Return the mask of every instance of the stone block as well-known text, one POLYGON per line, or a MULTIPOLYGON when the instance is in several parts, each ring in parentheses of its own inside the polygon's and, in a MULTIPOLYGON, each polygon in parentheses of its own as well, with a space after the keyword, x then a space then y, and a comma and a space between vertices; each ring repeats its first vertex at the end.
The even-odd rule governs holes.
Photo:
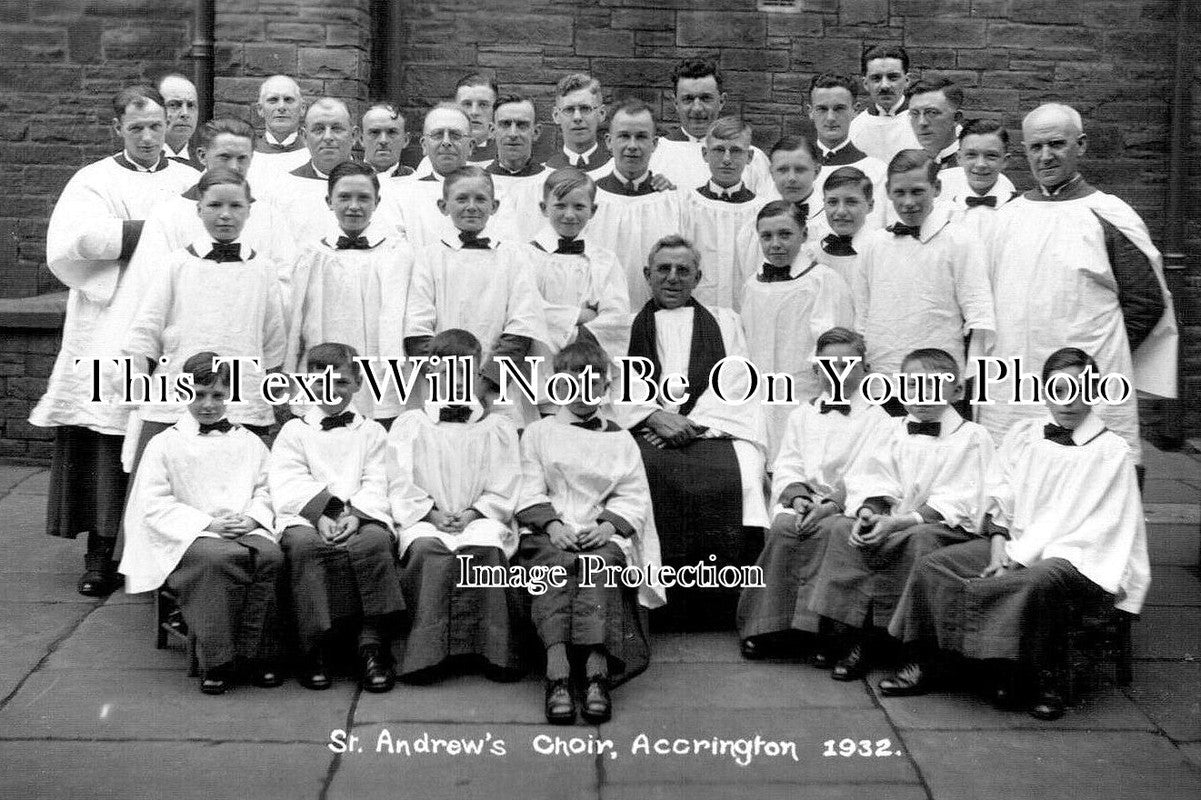
POLYGON ((300 47, 297 53, 298 73, 308 78, 335 79, 354 79, 358 77, 362 59, 364 55, 361 51, 353 49, 339 49, 300 47))
POLYGON ((758 13, 728 12, 704 12, 682 11, 677 14, 678 21, 676 35, 677 44, 687 47, 763 47, 765 43, 767 29, 765 15, 758 13))
POLYGON ((987 40, 987 23, 979 20, 946 18, 907 18, 905 28, 905 46, 910 47, 951 48, 983 48, 987 40))
POLYGON ((580 28, 576 31, 574 51, 579 56, 618 56, 634 54, 634 34, 630 31, 615 30, 585 29, 580 28))

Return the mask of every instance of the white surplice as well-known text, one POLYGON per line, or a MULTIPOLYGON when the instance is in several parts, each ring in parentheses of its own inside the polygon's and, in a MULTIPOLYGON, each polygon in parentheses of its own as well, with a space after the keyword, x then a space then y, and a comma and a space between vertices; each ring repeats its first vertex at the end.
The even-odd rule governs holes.
POLYGON ((849 128, 849 137, 855 146, 867 155, 880 161, 887 165, 898 152, 905 149, 922 149, 913 130, 907 110, 903 109, 892 116, 874 115, 865 110, 852 119, 849 128))
POLYGON ((729 202, 706 197, 694 188, 683 193, 681 232, 700 252, 702 277, 693 294, 698 302, 740 310, 742 288, 749 274, 741 271, 745 264, 737 255, 738 232, 746 225, 754 226, 755 217, 761 205, 756 198, 740 203, 729 202))
POLYGON ((279 541, 267 485, 268 450, 259 438, 242 427, 200 435, 197 420, 188 414, 175 425, 152 438, 146 446, 129 497, 125 515, 125 543, 119 571, 126 576, 126 592, 137 593, 157 589, 176 568, 189 546, 199 537, 221 538, 219 534, 206 531, 216 516, 227 513, 248 515, 261 526, 252 533, 279 541))
POLYGON ((1151 582, 1143 509, 1131 451, 1122 438, 1106 428, 1094 413, 1072 432, 1073 447, 1046 440, 1042 427, 1053 420, 1048 413, 1039 418, 1021 420, 1007 433, 989 471, 987 510, 997 524, 1008 529, 1011 539, 1005 544, 1008 556, 1027 567, 1049 558, 1064 558, 1090 580, 1116 597, 1116 608, 1138 614, 1151 582))
MULTIPOLYGON (((755 213, 736 231, 734 242, 734 274, 742 276, 742 282, 736 292, 741 295, 746 280, 755 276, 766 259, 761 247, 756 219, 757 213, 769 202, 780 199, 773 187, 769 195, 757 197, 755 213)), ((802 203, 808 207, 806 222, 806 237, 797 260, 806 263, 816 258, 819 242, 830 230, 820 195, 812 191, 802 203)), ((739 308, 742 301, 740 296, 738 300, 739 308)))
POLYGON ((999 174, 996 183, 983 195, 978 195, 968 184, 964 167, 955 167, 941 171, 938 176, 942 186, 938 201, 945 203, 951 208, 950 218, 968 231, 973 239, 985 247, 991 239, 995 224, 997 211, 1014 198, 1014 187, 1010 179, 1003 174, 999 174), (979 205, 969 208, 965 198, 970 196, 995 197, 996 207, 991 207, 979 205))
MULTIPOLYGON (((706 183, 710 179, 711 171, 701 152, 704 141, 693 137, 680 129, 680 133, 685 139, 679 141, 662 136, 658 137, 656 149, 651 156, 649 167, 652 172, 664 175, 681 191, 689 191, 706 183)), ((743 174, 743 181, 749 190, 758 194, 771 184, 770 164, 766 155, 760 148, 751 145, 751 158, 743 174)))
POLYGON ((490 173, 493 181, 495 196, 499 203, 498 210, 490 224, 494 230, 506 229, 515 233, 519 240, 525 242, 533 238, 545 222, 539 204, 543 198, 543 187, 551 171, 544 167, 538 174, 523 176, 511 176, 502 174, 490 173))
POLYGON ((616 254, 625 271, 630 307, 637 311, 651 298, 644 271, 651 247, 662 237, 681 233, 682 209, 680 194, 674 191, 665 191, 636 196, 620 195, 598 188, 596 197, 597 211, 588 225, 588 237, 616 254))

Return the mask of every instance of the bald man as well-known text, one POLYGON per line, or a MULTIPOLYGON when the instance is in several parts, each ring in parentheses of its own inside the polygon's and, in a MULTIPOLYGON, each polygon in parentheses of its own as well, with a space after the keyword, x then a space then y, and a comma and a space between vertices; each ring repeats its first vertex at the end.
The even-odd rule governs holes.
POLYGON ((276 178, 304 164, 309 158, 305 138, 300 130, 306 106, 299 85, 289 76, 277 75, 265 80, 260 87, 259 96, 254 112, 264 123, 264 132, 255 145, 256 156, 247 177, 253 188, 257 186, 263 187, 276 178))
MULTIPOLYGON (((1022 358, 1022 371, 1038 373, 1047 357, 1060 347, 1077 346, 1095 358, 1102 374, 1121 373, 1138 389, 1157 396, 1176 396, 1176 329, 1171 302, 1162 274, 1162 261, 1141 218, 1127 203, 1088 184, 1077 168, 1088 144, 1079 112, 1069 106, 1049 102, 1029 113, 1022 122, 1023 148, 1037 186, 998 210, 988 256, 993 282, 997 323, 995 340, 985 352, 1002 359, 1022 358)), ((1020 419, 1046 414, 1042 404, 1013 405, 1013 379, 986 383, 993 404, 979 406, 979 419, 998 441, 1020 419)), ((1095 410, 1108 427, 1125 438, 1141 464, 1137 403, 1133 393, 1123 404, 1097 404, 1095 410)))
POLYGON ((167 158, 198 170, 204 169, 192 149, 192 138, 198 125, 198 95, 195 85, 186 77, 178 73, 171 73, 160 79, 157 88, 164 100, 167 117, 167 126, 165 131, 163 153, 167 158))

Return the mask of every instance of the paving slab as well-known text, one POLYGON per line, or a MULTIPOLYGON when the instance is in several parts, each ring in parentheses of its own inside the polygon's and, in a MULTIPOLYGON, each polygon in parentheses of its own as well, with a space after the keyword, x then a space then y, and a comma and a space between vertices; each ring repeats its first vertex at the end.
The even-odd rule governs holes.
POLYGON ((0 699, 6 698, 43 658, 53 644, 76 626, 93 608, 92 604, 66 603, 35 604, 0 602, 0 699))
POLYGON ((95 606, 101 602, 94 598, 86 597, 78 593, 75 588, 80 572, 36 572, 6 571, 0 573, 0 603, 14 602, 33 603, 79 603, 95 606))
POLYGON ((1201 577, 1199 577, 1197 568, 1174 565, 1156 565, 1152 571, 1152 581, 1146 600, 1146 606, 1201 606, 1201 577))
POLYGON ((40 469, 34 474, 21 481, 12 489, 12 494, 17 495, 29 495, 42 497, 42 502, 44 508, 49 489, 49 469, 40 469))
POLYGON ((128 594, 122 589, 111 594, 104 603, 108 605, 139 604, 153 602, 155 594, 154 592, 144 592, 133 594, 128 594))
POLYGON ((424 800, 492 800, 521 797, 525 800, 599 799, 597 755, 541 755, 533 748, 537 736, 552 744, 554 736, 582 736, 586 742, 588 734, 548 726, 491 724, 400 724, 356 726, 353 732, 362 738, 361 751, 344 753, 327 795, 330 800, 370 800, 374 798, 420 798, 424 800), (452 741, 478 743, 481 753, 450 755, 444 748, 452 741), (416 752, 415 747, 437 741, 439 753, 416 752), (381 735, 386 734, 390 744, 380 749, 381 735), (409 744, 407 752, 398 745, 401 741, 409 744))
POLYGON ((1051 729, 1040 731, 995 731, 915 732, 906 734, 906 742, 930 790, 932 800, 960 800, 964 798, 1021 798, 1025 800, 1061 800, 1065 795, 1092 800, 1174 800, 1201 796, 1201 773, 1191 768, 1176 747, 1163 736, 1141 732, 1061 731, 1051 729))
MULTIPOLYGON (((918 780, 915 771, 883 714, 879 710, 816 708, 782 712, 763 709, 740 710, 736 713, 713 713, 712 709, 692 705, 665 713, 661 710, 620 710, 613 722, 600 726, 600 735, 614 741, 618 757, 604 762, 605 783, 759 784, 766 783, 819 784, 868 783, 904 784, 918 780), (879 748, 894 755, 841 757, 824 755, 824 741, 847 738, 870 741, 873 754, 879 741, 889 739, 888 746, 879 748), (757 737, 783 748, 774 756, 765 748, 757 755, 739 756, 740 748, 752 748, 757 737), (714 754, 713 739, 737 742, 726 746, 727 752, 714 754), (656 741, 665 740, 668 754, 657 753, 656 741), (632 748, 645 742, 651 750, 632 754, 632 748), (677 739, 688 752, 674 752, 677 739)), ((707 796, 707 792, 698 790, 697 796, 707 796)))
POLYGON ((1201 490, 1189 482, 1165 476, 1165 479, 1153 479, 1146 482, 1142 496, 1145 503, 1180 503, 1184 504, 1201 502, 1201 490))
POLYGON ((331 730, 344 727, 357 688, 349 681, 336 681, 331 689, 318 692, 307 690, 292 681, 272 690, 239 685, 222 696, 202 695, 198 688, 198 679, 186 677, 186 669, 156 670, 115 670, 106 665, 105 669, 41 669, 33 674, 0 712, 0 738, 28 738, 181 740, 185 739, 302 742, 327 742, 331 730))
MULTIPOLYGON (((542 681, 530 679, 510 684, 498 684, 478 675, 463 675, 448 678, 435 684, 420 686, 398 684, 391 692, 384 694, 362 693, 356 708, 355 724, 406 722, 520 723, 531 724, 544 724, 544 690, 542 681)), ((622 688, 614 693, 620 695, 622 688)))
POLYGON ((0 496, 8 494, 12 489, 39 472, 43 471, 43 468, 10 464, 0 464, 0 496))
POLYGON ((1155 567, 1164 564, 1171 565, 1198 566, 1199 548, 1201 541, 1201 528, 1195 523, 1153 522, 1149 521, 1147 532, 1148 553, 1153 575, 1155 567))
POLYGON ((24 800, 60 800, 64 798, 88 798, 92 800, 135 800, 139 798, 171 798, 175 800, 208 800, 237 797, 258 800, 317 800, 332 756, 315 745, 287 745, 256 743, 100 742, 0 741, 0 796, 24 800))
POLYGON ((160 650, 155 649, 155 622, 154 609, 151 604, 106 604, 98 608, 48 660, 47 667, 52 669, 87 668, 99 665, 107 669, 168 669, 187 670, 187 660, 182 648, 170 647, 160 650))
POLYGON ((742 662, 734 664, 708 664, 681 662, 652 663, 646 672, 618 689, 614 697, 618 709, 663 709, 672 711, 695 705, 699 691, 703 691, 705 707, 715 709, 798 709, 828 707, 873 709, 872 699, 860 682, 843 683, 831 680, 828 673, 800 664, 742 662))
POLYGON ((776 784, 764 785, 742 784, 707 785, 702 795, 695 784, 631 784, 605 785, 603 792, 604 800, 709 800, 713 798, 747 800, 860 800, 867 797, 877 800, 926 800, 927 794, 920 785, 876 784, 857 783, 832 785, 810 784, 776 784))
POLYGON ((1136 658, 1201 659, 1201 608, 1185 607, 1144 607, 1139 621, 1132 625, 1133 647, 1136 658))
POLYGON ((1143 459, 1149 476, 1170 476, 1174 479, 1181 480, 1201 481, 1201 461, 1195 455, 1181 452, 1168 452, 1160 450, 1144 441, 1143 446, 1143 459))
POLYGON ((1177 743, 1178 749, 1186 760, 1199 772, 1201 772, 1201 742, 1193 742, 1189 743, 1177 743))
POLYGON ((1201 662, 1183 663, 1149 662, 1136 662, 1134 669, 1134 682, 1129 691, 1130 695, 1140 708, 1164 730, 1168 736, 1177 741, 1201 741, 1201 662))
POLYGON ((740 663, 744 661, 739 650, 739 641, 735 631, 723 632, 675 633, 655 633, 652 639, 652 660, 657 663, 680 662, 707 663, 740 663))

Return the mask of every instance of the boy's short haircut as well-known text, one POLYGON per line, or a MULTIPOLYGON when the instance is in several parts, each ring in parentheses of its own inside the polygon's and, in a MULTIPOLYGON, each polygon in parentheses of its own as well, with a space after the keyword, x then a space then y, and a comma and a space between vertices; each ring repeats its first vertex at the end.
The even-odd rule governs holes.
POLYGON ((705 139, 728 140, 733 140, 741 138, 745 135, 749 137, 753 134, 753 127, 741 118, 734 116, 722 116, 713 122, 707 131, 705 139))
POLYGON ((906 149, 898 152, 889 163, 887 169, 887 175, 889 179, 896 174, 902 174, 921 169, 925 170, 930 183, 938 182, 939 164, 923 149, 906 149))
POLYGON ((198 145, 206 148, 211 147, 216 138, 222 135, 231 135, 236 137, 248 139, 253 147, 257 139, 257 134, 252 126, 243 120, 231 117, 219 117, 208 121, 199 128, 198 145))
POLYGON ((810 81, 809 93, 810 99, 814 90, 819 89, 827 89, 842 88, 849 92, 853 101, 856 97, 858 92, 858 83, 853 79, 840 73, 826 72, 817 75, 810 81))
POLYGON ((1063 347, 1051 354, 1044 363, 1041 376, 1044 385, 1053 373, 1076 367, 1085 368, 1092 367, 1093 371, 1099 371, 1096 360, 1086 352, 1078 348, 1072 347, 1063 347))
POLYGON ((603 377, 607 375, 610 362, 604 350, 595 342, 583 339, 579 339, 567 345, 556 354, 553 361, 554 373, 562 373, 577 374, 583 371, 587 367, 591 367, 594 373, 603 377))
POLYGON ((815 352, 820 355, 823 349, 838 345, 848 345, 854 348, 861 359, 866 359, 866 344, 864 336, 860 333, 849 328, 838 326, 826 331, 819 336, 816 343, 815 352))
POLYGON ((534 107, 533 101, 517 93, 509 93, 499 97, 494 104, 493 109, 494 113, 504 106, 511 104, 521 104, 528 103, 534 107))
POLYGON ((719 92, 723 91, 723 76, 718 66, 716 59, 707 57, 691 57, 680 60, 673 69, 671 79, 671 85, 673 92, 677 89, 680 79, 698 79, 713 76, 719 92))
POLYGON ((908 88, 907 97, 911 99, 918 95, 937 92, 942 92, 951 106, 957 110, 962 108, 965 97, 963 89, 956 82, 944 77, 931 77, 920 80, 914 83, 908 88))
POLYGON ((953 357, 944 350, 937 348, 921 348, 908 353, 902 361, 902 366, 907 363, 913 361, 919 362, 925 369, 932 373, 943 372, 954 374, 956 383, 961 375, 959 366, 953 357))
POLYGON ((762 220, 781 216, 789 217, 794 220, 803 232, 807 227, 807 219, 798 204, 781 199, 772 201, 764 205, 757 214, 755 222, 757 227, 762 220))
POLYGON ((455 183, 464 180, 482 178, 486 181, 490 192, 495 200, 495 186, 491 175, 483 168, 473 165, 466 165, 446 175, 443 182, 443 199, 447 198, 455 183))
POLYGON ((454 88, 454 95, 461 88, 477 86, 487 86, 493 93, 498 98, 500 94, 498 85, 494 78, 489 77, 479 73, 471 73, 464 76, 457 81, 454 88))
POLYGON ((652 245, 647 257, 647 266, 651 265, 656 254, 663 249, 685 248, 690 251, 695 266, 699 269, 701 259, 700 252, 690 240, 678 234, 671 234, 661 238, 652 245))
POLYGON ((573 167, 565 167, 553 171, 547 178, 544 183, 542 195, 544 201, 553 196, 556 199, 561 199, 577 189, 587 187, 591 199, 595 201, 596 189, 596 184, 586 172, 573 167))
POLYGON ((1008 150, 1010 139, 1008 131, 1004 125, 996 120, 986 119, 972 119, 964 123, 958 137, 961 143, 966 136, 973 135, 995 135, 1001 140, 1004 147, 1008 150))
POLYGON ((454 357, 480 359, 482 355, 482 345, 476 336, 467 330, 458 328, 452 328, 436 334, 430 341, 428 356, 441 358, 454 357))
POLYGON ((149 103, 153 103, 165 110, 165 102, 158 90, 148 85, 135 85, 123 89, 114 96, 112 106, 116 120, 121 120, 127 109, 131 106, 139 110, 144 109, 149 103))
POLYGON ((875 188, 870 178, 858 168, 850 166, 843 166, 837 168, 827 177, 823 186, 823 194, 833 190, 853 185, 862 191, 866 199, 872 199, 875 188))
POLYGON ((363 176, 369 178, 378 200, 380 192, 380 183, 375 169, 369 164, 347 160, 336 165, 331 170, 327 179, 327 193, 331 198, 338 180, 352 176, 363 176))
POLYGON ((822 160, 821 152, 818 146, 818 138, 816 129, 811 123, 807 125, 802 124, 800 133, 783 136, 774 143, 768 152, 769 162, 777 152, 791 152, 799 150, 805 150, 810 154, 815 164, 820 167, 822 160))
POLYGON ((355 359, 359 357, 357 350, 350 345, 334 342, 325 342, 312 347, 307 351, 305 361, 308 373, 323 373, 327 368, 331 368, 336 372, 342 373, 344 368, 352 375, 357 376, 359 368, 355 359))
POLYGON ((190 356, 183 364, 181 368, 181 374, 191 374, 193 386, 207 387, 219 383, 229 386, 231 379, 231 366, 229 362, 224 362, 214 369, 213 361, 221 356, 211 351, 205 351, 190 356))
POLYGON ((870 61, 880 59, 896 59, 901 62, 903 71, 908 73, 910 65, 909 56, 905 48, 899 45, 886 45, 874 45, 865 50, 861 57, 861 70, 863 74, 867 74, 867 66, 870 61))
POLYGON ((601 84, 597 79, 586 73, 572 73, 559 80, 556 86, 555 95, 556 100, 560 99, 570 93, 582 90, 586 90, 601 100, 601 84))
POLYGON ((198 194, 202 197, 211 187, 222 185, 230 185, 242 187, 248 199, 251 198, 249 183, 244 175, 225 168, 217 168, 205 171, 198 180, 197 187, 198 194))

